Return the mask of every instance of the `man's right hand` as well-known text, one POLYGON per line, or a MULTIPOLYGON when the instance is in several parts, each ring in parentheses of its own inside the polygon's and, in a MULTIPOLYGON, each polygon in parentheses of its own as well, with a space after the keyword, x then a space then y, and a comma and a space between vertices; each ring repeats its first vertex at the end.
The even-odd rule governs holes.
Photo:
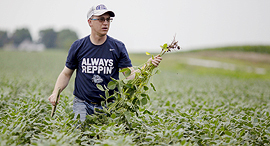
MULTIPOLYGON (((55 106, 55 102, 57 97, 57 94, 56 93, 52 93, 48 98, 48 99, 51 103, 54 107, 55 106)), ((59 99, 57 102, 58 105, 59 101, 59 99)))

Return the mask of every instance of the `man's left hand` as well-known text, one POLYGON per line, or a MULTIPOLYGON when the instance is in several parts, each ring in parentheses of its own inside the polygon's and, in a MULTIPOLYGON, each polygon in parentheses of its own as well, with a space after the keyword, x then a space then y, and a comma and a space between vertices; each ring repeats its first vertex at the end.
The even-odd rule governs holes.
POLYGON ((162 59, 163 58, 159 55, 158 55, 154 57, 154 60, 153 58, 149 58, 148 61, 149 62, 150 62, 155 66, 157 67, 161 61, 162 59))

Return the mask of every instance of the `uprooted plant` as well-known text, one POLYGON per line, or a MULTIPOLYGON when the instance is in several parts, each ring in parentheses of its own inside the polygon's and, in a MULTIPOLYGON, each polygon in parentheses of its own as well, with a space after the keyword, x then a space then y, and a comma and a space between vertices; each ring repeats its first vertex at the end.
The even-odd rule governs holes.
MULTIPOLYGON (((141 66, 137 67, 138 71, 134 73, 136 74, 134 79, 125 79, 119 80, 113 79, 108 83, 107 87, 97 84, 98 89, 105 92, 105 97, 102 97, 106 100, 102 104, 104 108, 102 110, 98 110, 96 115, 91 116, 96 118, 96 122, 92 119, 90 123, 106 122, 107 120, 99 121, 105 117, 119 117, 120 120, 129 123, 130 117, 134 115, 138 115, 138 111, 141 106, 146 105, 150 98, 147 93, 149 89, 148 84, 149 86, 149 80, 153 75, 158 73, 158 71, 154 65, 148 61, 141 66), (107 100, 112 98, 116 99, 114 103, 107 103, 107 100), (109 90, 114 90, 114 95, 109 95, 109 90), (95 117, 99 115, 99 118, 95 117)), ((166 43, 161 46, 161 52, 157 55, 162 56, 167 52, 171 52, 173 50, 179 50, 182 48, 178 44, 174 37, 173 41, 169 45, 166 43)), ((131 75, 131 71, 129 68, 125 68, 119 72, 124 72, 126 78, 131 75)), ((154 85, 151 82, 150 85, 153 89, 155 91, 154 85)), ((146 52, 147 55, 150 55, 150 53, 146 52)), ((153 54, 152 56, 153 60, 154 58, 153 54)))

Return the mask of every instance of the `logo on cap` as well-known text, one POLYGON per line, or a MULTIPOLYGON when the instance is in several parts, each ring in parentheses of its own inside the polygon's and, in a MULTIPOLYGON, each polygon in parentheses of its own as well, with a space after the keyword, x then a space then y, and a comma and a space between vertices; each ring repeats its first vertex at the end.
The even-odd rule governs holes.
POLYGON ((96 10, 107 10, 106 6, 102 4, 100 6, 99 4, 96 8, 96 10))

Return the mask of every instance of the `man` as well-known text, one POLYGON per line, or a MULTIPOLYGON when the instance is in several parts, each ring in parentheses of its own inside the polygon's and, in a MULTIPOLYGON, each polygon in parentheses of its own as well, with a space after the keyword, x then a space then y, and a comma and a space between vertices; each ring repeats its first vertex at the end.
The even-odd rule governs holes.
MULTIPOLYGON (((101 102, 103 99, 99 96, 101 95, 105 98, 105 93, 99 90, 96 86, 96 84, 107 85, 111 78, 119 79, 119 69, 130 68, 133 73, 127 78, 132 80, 135 76, 134 72, 138 71, 140 70, 134 70, 133 68, 126 49, 123 43, 107 35, 112 19, 115 15, 113 11, 107 9, 105 5, 99 4, 101 5, 94 6, 90 9, 87 15, 88 24, 91 28, 91 34, 85 37, 74 42, 71 47, 68 54, 65 67, 64 68, 58 77, 52 95, 48 98, 52 105, 55 105, 55 101, 58 88, 61 88, 62 92, 68 84, 71 77, 76 68, 75 88, 73 93, 75 96, 73 103, 73 112, 75 113, 75 117, 80 113, 80 120, 83 121, 85 120, 87 114, 93 114, 96 107, 102 109, 101 102)), ((147 60, 157 67, 162 59, 160 56, 157 56, 153 59, 147 60)))

